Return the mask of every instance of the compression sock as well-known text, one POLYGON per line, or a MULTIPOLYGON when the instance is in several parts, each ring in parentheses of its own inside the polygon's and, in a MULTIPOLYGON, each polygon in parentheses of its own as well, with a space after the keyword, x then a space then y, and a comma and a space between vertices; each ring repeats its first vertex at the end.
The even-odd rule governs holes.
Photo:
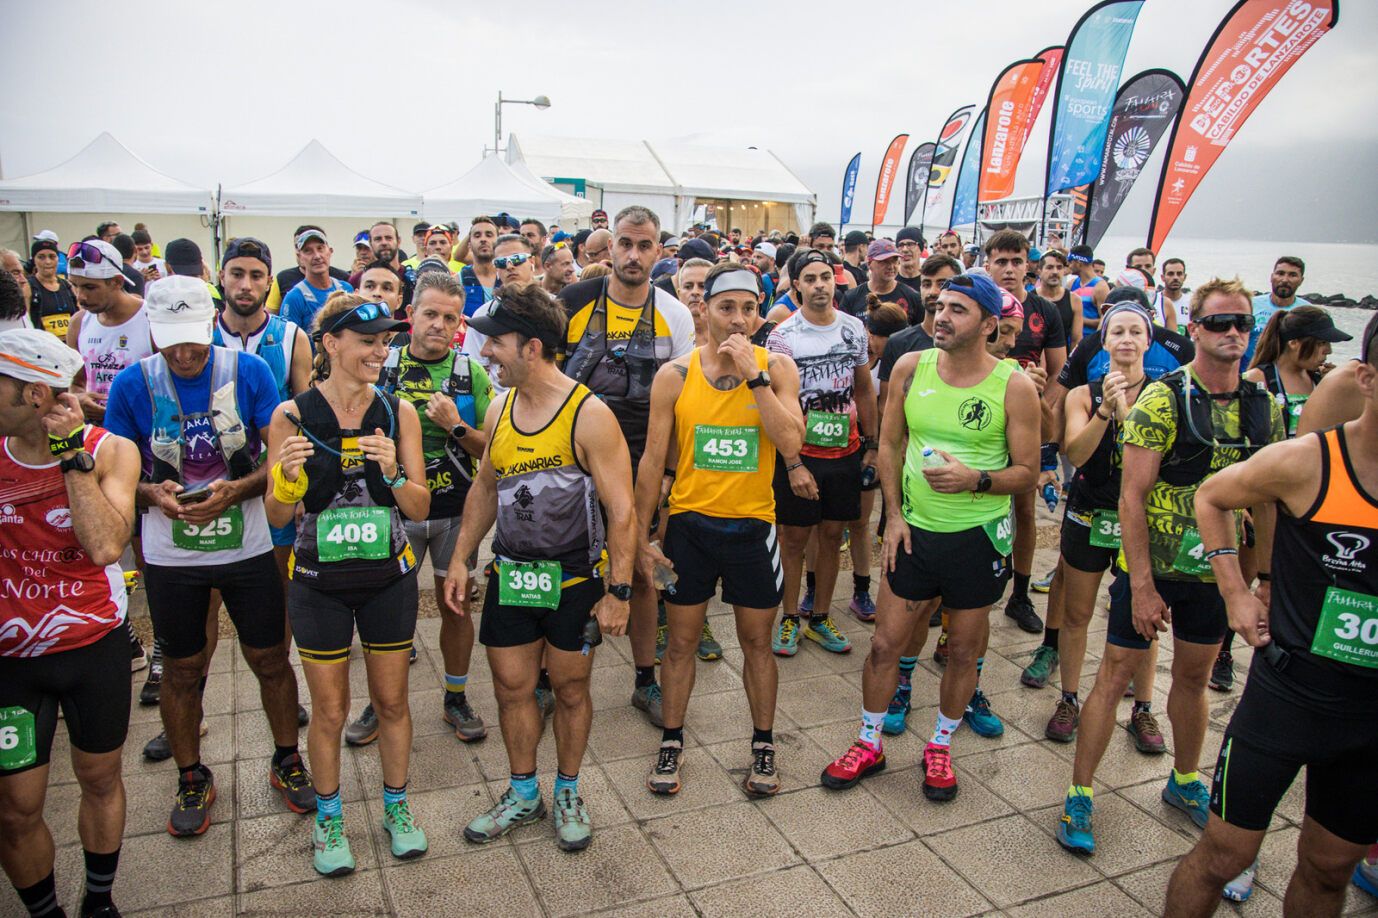
POLYGON ((682 748, 684 744, 683 732, 683 728, 674 728, 664 727, 662 733, 662 744, 669 742, 678 743, 682 748))
POLYGON ((816 576, 815 572, 806 570, 805 575, 805 581, 807 592, 814 592, 816 588, 816 576))
POLYGON ((1180 772, 1174 767, 1172 770, 1172 775, 1175 781, 1179 785, 1185 785, 1199 780, 1199 772, 1193 771, 1185 774, 1180 772))
POLYGON ((860 575, 853 573, 853 585, 854 595, 868 594, 870 589, 871 579, 870 575, 860 575))
POLYGON ((531 772, 522 774, 514 773, 510 775, 511 788, 520 800, 531 801, 538 799, 539 793, 537 774, 535 770, 531 772))
POLYGON ((885 711, 877 712, 870 712, 862 709, 862 724, 859 735, 859 740, 874 749, 879 750, 881 746, 881 737, 880 732, 885 716, 885 711))
POLYGON ((543 668, 539 671, 538 680, 538 687, 548 691, 551 690, 551 685, 548 670, 543 668))
POLYGON ((640 688, 655 684, 655 666, 635 666, 635 687, 640 688))
POLYGON ((1092 787, 1072 784, 1068 788, 1067 797, 1082 796, 1088 799, 1093 799, 1093 791, 1092 787))
POLYGON ((81 907, 82 914, 87 915, 102 907, 113 906, 112 890, 121 850, 117 848, 113 853, 96 853, 83 849, 86 873, 86 888, 81 907))
POLYGON ((1042 646, 1050 648, 1054 650, 1058 649, 1059 629, 1045 626, 1042 646))
POLYGON ((578 773, 572 776, 567 775, 558 769, 554 786, 554 792, 557 796, 562 790, 567 789, 578 795, 578 782, 579 778, 578 773))
POLYGON ((275 746, 275 751, 271 761, 274 766, 280 766, 285 759, 298 752, 298 746, 294 744, 290 746, 275 746))
POLYGON ((468 677, 467 674, 456 676, 447 672, 444 674, 445 692, 453 694, 463 695, 466 690, 468 677))
POLYGON ((905 695, 909 695, 912 691, 912 675, 917 666, 918 656, 900 656, 899 661, 899 676, 898 691, 905 695))
POLYGON ((760 743, 773 745, 773 729, 767 729, 753 728, 752 745, 760 743))
POLYGON ((1079 707, 1078 693, 1073 691, 1068 691, 1064 690, 1062 693, 1062 701, 1072 704, 1075 707, 1079 707))
POLYGON ((15 887, 16 891, 32 918, 46 918, 64 914, 58 902, 55 887, 54 873, 50 871, 46 877, 32 886, 21 888, 15 887))
POLYGON ((1151 709, 1151 701, 1140 701, 1136 699, 1133 704, 1132 714, 1149 713, 1151 709))
POLYGON ((1013 585, 1012 598, 1018 598, 1027 599, 1031 574, 1029 573, 1022 573, 1015 571, 1013 574, 1013 585))
POLYGON ((1227 632, 1223 639, 1223 640, 1220 650, 1223 653, 1230 653, 1234 637, 1234 632, 1231 630, 1227 630, 1227 632))
POLYGON ((323 794, 318 791, 316 795, 317 807, 317 821, 323 823, 334 817, 342 817, 342 801, 338 787, 334 792, 323 794))
POLYGON ((389 785, 385 782, 383 786, 383 798, 385 807, 398 803, 404 802, 407 797, 407 784, 405 783, 400 787, 394 787, 389 785))
POLYGON ((930 740, 931 744, 947 747, 950 746, 952 736, 961 724, 961 720, 948 718, 939 711, 937 715, 934 731, 930 740))

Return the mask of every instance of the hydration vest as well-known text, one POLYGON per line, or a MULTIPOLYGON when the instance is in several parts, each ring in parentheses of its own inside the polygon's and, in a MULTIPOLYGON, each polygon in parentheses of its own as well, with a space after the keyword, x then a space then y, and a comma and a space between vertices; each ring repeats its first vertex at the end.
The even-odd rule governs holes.
POLYGON ((625 344, 611 349, 606 335, 608 280, 605 276, 596 302, 580 340, 570 351, 563 370, 566 375, 587 386, 617 413, 624 403, 637 403, 643 410, 649 403, 651 384, 662 362, 657 359, 654 314, 655 287, 651 287, 631 337, 625 344), (624 380, 622 392, 609 391, 606 383, 619 376, 624 380), (605 368, 596 381, 593 377, 600 368, 605 368))
MULTIPOLYGON (((1216 396, 1203 392, 1204 397, 1188 398, 1188 390, 1193 387, 1188 368, 1184 367, 1160 378, 1173 393, 1177 424, 1176 434, 1172 447, 1161 462, 1159 478, 1176 487, 1185 487, 1199 482, 1209 475, 1214 445, 1201 437, 1196 432, 1213 433, 1212 402, 1216 396)), ((1238 388, 1228 396, 1239 400, 1241 444, 1231 443, 1229 448, 1238 449, 1242 454, 1240 461, 1248 459, 1271 441, 1271 412, 1272 396, 1262 387, 1241 378, 1238 388)))
MULTIPOLYGON (((330 449, 317 448, 304 465, 308 480, 308 489, 302 503, 308 513, 318 513, 326 509, 346 483, 339 455, 343 438, 334 410, 318 388, 311 388, 294 399, 302 425, 318 441, 330 449)), ((396 437, 397 427, 395 420, 398 408, 398 398, 394 395, 378 391, 360 423, 360 431, 386 430, 390 437, 396 437)), ((390 507, 395 505, 394 490, 384 481, 379 464, 365 459, 365 482, 374 505, 390 507)))
MULTIPOLYGON (((450 374, 440 391, 452 399, 461 418, 468 427, 479 428, 479 419, 477 419, 470 358, 460 352, 451 350, 452 364, 450 374)), ((385 393, 395 394, 399 384, 401 354, 407 345, 391 348, 380 375, 379 386, 385 393)), ((473 459, 451 438, 447 437, 445 451, 454 466, 466 480, 471 481, 473 473, 473 459)))
POLYGON ((156 353, 140 360, 139 364, 150 395, 152 410, 150 446, 153 457, 152 483, 172 480, 184 485, 182 470, 185 453, 184 421, 208 416, 214 431, 216 443, 224 459, 230 479, 239 479, 251 473, 257 465, 257 458, 249 447, 247 432, 241 420, 236 393, 238 353, 221 347, 212 347, 210 394, 206 411, 183 414, 170 369, 162 356, 156 353))
MULTIPOLYGON (((290 373, 297 328, 296 323, 276 314, 269 314, 266 325, 258 335, 257 347, 252 351, 269 365, 278 388, 279 401, 290 400, 290 373)), ((213 345, 225 347, 225 336, 218 320, 213 327, 213 345)))

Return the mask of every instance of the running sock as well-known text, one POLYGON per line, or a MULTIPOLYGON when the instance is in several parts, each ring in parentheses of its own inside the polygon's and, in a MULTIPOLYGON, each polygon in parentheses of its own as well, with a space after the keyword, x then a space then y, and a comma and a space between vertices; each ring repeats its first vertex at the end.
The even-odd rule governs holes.
POLYGON ((117 848, 113 853, 97 853, 83 849, 86 873, 85 894, 82 901, 81 910, 82 914, 89 914, 100 908, 113 905, 112 898, 112 889, 117 869, 121 849, 117 848))
POLYGON ((316 793, 317 811, 317 821, 323 823, 334 817, 342 817, 342 801, 338 787, 337 790, 328 794, 316 793))
POLYGON ((63 913, 56 894, 54 874, 51 870, 47 876, 34 885, 23 888, 15 887, 16 891, 32 918, 44 918, 44 916, 55 916, 63 913))
POLYGON ((899 659, 899 677, 898 690, 906 696, 912 692, 912 675, 916 667, 918 659, 916 656, 901 656, 899 659))
POLYGON ((1050 648, 1056 651, 1058 648, 1058 643, 1059 629, 1045 626, 1042 646, 1050 648))
POLYGON ((273 767, 280 766, 285 759, 298 752, 298 746, 294 744, 290 746, 275 746, 275 751, 272 760, 273 767))
POLYGON ((753 728, 752 745, 761 743, 773 745, 773 729, 767 729, 753 728))
POLYGON ((1133 704, 1132 714, 1149 713, 1151 709, 1151 701, 1140 701, 1136 699, 1133 704))
POLYGON ((881 747, 881 737, 880 732, 885 716, 885 711, 877 712, 872 712, 862 709, 862 725, 859 735, 859 741, 878 751, 881 747))
POLYGON ((1175 781, 1179 785, 1185 785, 1199 780, 1199 772, 1195 771, 1188 773, 1181 773, 1174 767, 1172 770, 1172 775, 1175 781))
POLYGON ((977 688, 979 688, 980 679, 984 663, 984 657, 978 657, 976 661, 976 676, 977 688))
POLYGON ((539 671, 538 680, 538 687, 548 691, 551 690, 551 685, 548 670, 543 668, 539 671))
POLYGON ((813 592, 816 588, 816 575, 814 571, 805 571, 805 579, 806 587, 809 592, 813 592))
POLYGON ((678 743, 682 748, 684 744, 683 728, 674 728, 664 727, 662 733, 662 744, 669 742, 673 742, 678 743))
POLYGON ((579 777, 577 773, 570 777, 557 769, 557 773, 554 786, 554 792, 557 796, 562 790, 567 789, 578 795, 578 783, 579 777))
POLYGON ((854 595, 869 594, 871 579, 870 575, 860 575, 853 573, 853 578, 854 595))
POLYGON ((960 725, 962 720, 948 718, 939 711, 937 715, 934 731, 929 744, 950 747, 952 736, 960 725))
POLYGON ((821 623, 827 620, 830 615, 826 609, 824 611, 820 612, 816 610, 810 614, 809 619, 810 627, 821 623))
POLYGON ((467 674, 457 676, 446 672, 444 674, 445 692, 455 694, 464 694, 466 690, 468 677, 467 674))
POLYGON ((395 804, 405 802, 407 795, 407 784, 405 783, 400 787, 394 787, 389 785, 385 782, 383 786, 383 798, 385 807, 395 804))
POLYGON ((635 687, 640 688, 655 684, 655 666, 635 666, 635 687))
POLYGON ((1093 787, 1070 784, 1066 797, 1082 796, 1088 799, 1093 798, 1093 787))
POLYGON ((539 795, 539 790, 536 770, 531 772, 522 774, 514 773, 510 774, 510 783, 513 790, 519 798, 525 801, 532 801, 537 799, 539 795))
POLYGON ((1064 690, 1062 693, 1062 701, 1072 704, 1075 707, 1079 707, 1078 693, 1073 691, 1068 691, 1064 690))
POLYGON ((1022 573, 1015 571, 1013 574, 1013 587, 1012 598, 1018 598, 1027 599, 1031 573, 1022 573))
POLYGON ((1231 651, 1234 634, 1233 630, 1227 630, 1227 632, 1223 639, 1220 651, 1224 653, 1230 653, 1231 651))

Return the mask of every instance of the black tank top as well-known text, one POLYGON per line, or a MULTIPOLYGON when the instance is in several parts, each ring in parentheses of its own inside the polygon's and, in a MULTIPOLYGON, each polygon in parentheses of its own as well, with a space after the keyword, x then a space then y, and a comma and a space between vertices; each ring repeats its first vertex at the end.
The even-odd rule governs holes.
MULTIPOLYGON (((1070 484, 1068 506, 1071 511, 1117 510, 1120 493, 1122 466, 1122 448, 1119 442, 1119 423, 1111 418, 1095 451, 1085 464, 1077 468, 1070 484)), ((1103 402, 1103 380, 1094 380, 1088 384, 1091 400, 1091 409, 1093 413, 1098 411, 1103 402)))

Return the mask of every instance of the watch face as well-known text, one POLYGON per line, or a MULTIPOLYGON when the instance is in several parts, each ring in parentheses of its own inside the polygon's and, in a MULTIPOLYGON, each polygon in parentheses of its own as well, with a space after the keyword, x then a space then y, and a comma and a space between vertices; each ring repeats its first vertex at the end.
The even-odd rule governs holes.
POLYGON ((60 469, 63 471, 75 470, 83 472, 89 472, 93 470, 95 465, 94 457, 89 453, 82 451, 75 454, 67 460, 63 460, 60 464, 60 469))

